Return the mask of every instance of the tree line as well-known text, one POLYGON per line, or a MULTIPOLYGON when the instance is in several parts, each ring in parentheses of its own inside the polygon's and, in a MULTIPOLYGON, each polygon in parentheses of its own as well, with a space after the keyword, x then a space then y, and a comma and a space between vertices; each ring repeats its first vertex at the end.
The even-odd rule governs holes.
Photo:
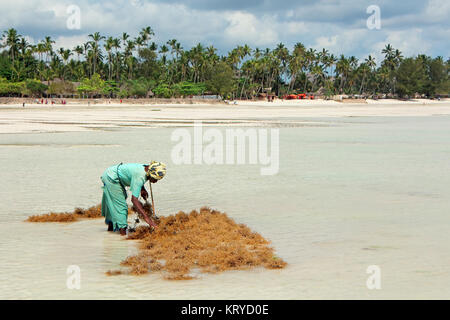
POLYGON ((371 55, 359 61, 355 56, 335 55, 324 48, 320 51, 306 47, 299 41, 291 51, 282 42, 272 49, 251 48, 247 45, 239 45, 225 55, 219 55, 216 47, 199 44, 189 49, 184 49, 178 40, 172 39, 163 44, 158 44, 152 41, 155 34, 151 27, 144 27, 135 38, 124 32, 119 36, 106 36, 96 32, 88 35, 89 40, 72 48, 54 48, 55 41, 48 35, 36 44, 30 44, 14 27, 2 32, 0 59, 0 96, 21 96, 66 95, 117 97, 146 97, 153 95, 160 97, 181 97, 205 94, 212 94, 235 99, 251 99, 263 93, 281 96, 293 93, 314 93, 326 96, 341 94, 371 96, 386 94, 390 96, 407 97, 419 94, 431 97, 438 95, 448 95, 450 87, 449 74, 450 58, 445 59, 441 56, 433 57, 422 54, 412 57, 404 57, 401 51, 389 44, 382 50, 383 60, 378 62, 371 55))

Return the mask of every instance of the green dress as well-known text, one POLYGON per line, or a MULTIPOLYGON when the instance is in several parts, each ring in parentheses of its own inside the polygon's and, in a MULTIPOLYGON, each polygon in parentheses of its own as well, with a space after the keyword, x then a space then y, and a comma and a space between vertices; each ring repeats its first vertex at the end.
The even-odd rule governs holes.
POLYGON ((128 207, 126 200, 127 198, 125 187, 130 187, 130 191, 134 197, 139 198, 141 189, 147 180, 147 176, 143 164, 129 163, 131 164, 122 164, 113 166, 106 169, 101 178, 103 185, 103 191, 101 211, 105 219, 106 224, 112 223, 115 232, 119 229, 127 227, 128 207))

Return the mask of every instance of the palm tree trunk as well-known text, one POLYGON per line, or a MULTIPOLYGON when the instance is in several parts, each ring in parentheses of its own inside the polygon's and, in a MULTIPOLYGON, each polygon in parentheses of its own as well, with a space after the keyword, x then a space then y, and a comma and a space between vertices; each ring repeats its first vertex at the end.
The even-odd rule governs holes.
POLYGON ((306 72, 305 74, 305 80, 303 93, 306 93, 308 78, 306 72))
POLYGON ((364 75, 361 83, 360 90, 360 96, 362 93, 362 91, 365 79, 365 73, 364 75))
POLYGON ((240 98, 241 100, 242 98, 243 91, 247 80, 247 77, 244 78, 244 83, 241 89, 240 98))

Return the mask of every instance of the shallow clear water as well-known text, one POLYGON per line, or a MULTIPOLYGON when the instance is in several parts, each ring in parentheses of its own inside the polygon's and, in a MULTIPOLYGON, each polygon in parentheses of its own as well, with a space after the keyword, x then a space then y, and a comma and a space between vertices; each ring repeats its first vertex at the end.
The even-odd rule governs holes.
POLYGON ((0 192, 0 229, 3 239, 0 243, 0 298, 60 299, 64 298, 223 299, 384 298, 450 298, 450 241, 449 224, 450 196, 448 190, 450 183, 450 116, 433 117, 362 117, 323 119, 308 119, 311 123, 322 122, 326 125, 280 128, 280 172, 273 176, 260 176, 260 165, 173 165, 169 155, 174 144, 170 138, 174 128, 124 128, 119 130, 59 133, 0 134, 0 162, 2 185, 0 192), (232 271, 216 275, 203 275, 192 281, 165 281, 157 274, 140 277, 125 276, 107 277, 105 271, 117 268, 121 260, 136 251, 134 242, 124 240, 116 234, 107 233, 103 220, 85 221, 69 224, 34 224, 22 222, 28 215, 59 211, 71 211, 76 207, 88 207, 101 201, 100 175, 106 167, 122 162, 146 162, 159 159, 168 163, 168 176, 154 187, 156 208, 162 216, 182 210, 187 211, 207 205, 227 213, 239 223, 244 223, 270 240, 276 251, 289 265, 283 270, 232 271), (366 286, 368 265, 378 265, 381 269, 381 290, 369 290, 366 286), (70 290, 66 285, 68 265, 78 265, 81 270, 81 290, 70 290))

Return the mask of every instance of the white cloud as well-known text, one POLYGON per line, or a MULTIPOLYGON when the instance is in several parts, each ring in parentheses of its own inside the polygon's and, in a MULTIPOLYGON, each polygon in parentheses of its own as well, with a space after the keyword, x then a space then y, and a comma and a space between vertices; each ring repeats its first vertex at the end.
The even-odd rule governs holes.
MULTIPOLYGON (((450 2, 447 0, 430 0, 425 11, 425 13, 426 17, 435 23, 442 22, 446 22, 448 23, 448 20, 450 16, 450 2)), ((448 29, 448 24, 447 26, 448 29)))
POLYGON ((284 24, 281 25, 281 30, 283 30, 289 34, 292 35, 304 34, 308 32, 310 30, 305 22, 298 22, 294 21, 296 22, 288 22, 284 24))
POLYGON ((416 28, 412 30, 398 31, 390 31, 385 40, 372 45, 376 52, 380 52, 387 44, 391 44, 394 48, 398 49, 402 52, 404 56, 411 56, 420 53, 430 54, 431 45, 423 35, 423 30, 416 28))
POLYGON ((273 2, 271 8, 264 11, 227 9, 215 10, 213 6, 204 4, 207 9, 187 5, 187 3, 138 0, 113 0, 107 1, 75 0, 18 0, 12 1, 0 0, 0 32, 14 26, 20 33, 37 41, 49 35, 57 41, 56 47, 62 46, 70 48, 86 40, 86 35, 98 31, 103 35, 120 36, 124 31, 135 37, 143 26, 151 26, 156 32, 155 40, 160 43, 176 37, 186 50, 199 42, 216 45, 223 55, 236 45, 246 43, 254 47, 274 47, 279 41, 292 48, 295 43, 300 42, 320 50, 324 47, 335 54, 341 53, 362 57, 382 49, 387 42, 403 51, 406 56, 423 52, 435 55, 449 55, 450 46, 447 40, 450 33, 448 18, 450 14, 450 0, 431 0, 421 7, 410 5, 407 11, 398 10, 404 4, 380 1, 382 12, 382 30, 368 30, 365 25, 367 0, 357 4, 351 1, 324 0, 300 4, 292 1, 291 5, 275 4, 275 0, 265 0, 266 5, 273 2), (81 8, 81 30, 70 30, 66 28, 67 7, 73 3, 81 8))
POLYGON ((318 37, 314 46, 314 48, 318 50, 322 48, 335 48, 338 44, 338 36, 336 35, 329 37, 318 37))
POLYGON ((251 45, 262 46, 268 46, 276 44, 278 40, 278 35, 273 26, 276 22, 268 16, 263 16, 260 20, 252 14, 244 12, 238 11, 236 12, 229 12, 225 14, 225 18, 229 25, 228 25, 224 31, 225 39, 230 43, 247 43, 251 45))
POLYGON ((367 29, 352 29, 348 30, 342 29, 337 28, 334 34, 330 36, 321 36, 317 37, 312 45, 313 48, 317 50, 322 50, 323 47, 328 50, 332 53, 336 55, 341 54, 350 55, 354 55, 361 59, 364 54, 360 54, 360 50, 361 46, 365 44, 365 41, 370 41, 369 30, 367 29))
POLYGON ((55 44, 52 46, 56 49, 63 48, 70 49, 72 50, 75 46, 80 45, 88 41, 89 40, 88 35, 78 35, 74 36, 60 36, 55 39, 55 44))

